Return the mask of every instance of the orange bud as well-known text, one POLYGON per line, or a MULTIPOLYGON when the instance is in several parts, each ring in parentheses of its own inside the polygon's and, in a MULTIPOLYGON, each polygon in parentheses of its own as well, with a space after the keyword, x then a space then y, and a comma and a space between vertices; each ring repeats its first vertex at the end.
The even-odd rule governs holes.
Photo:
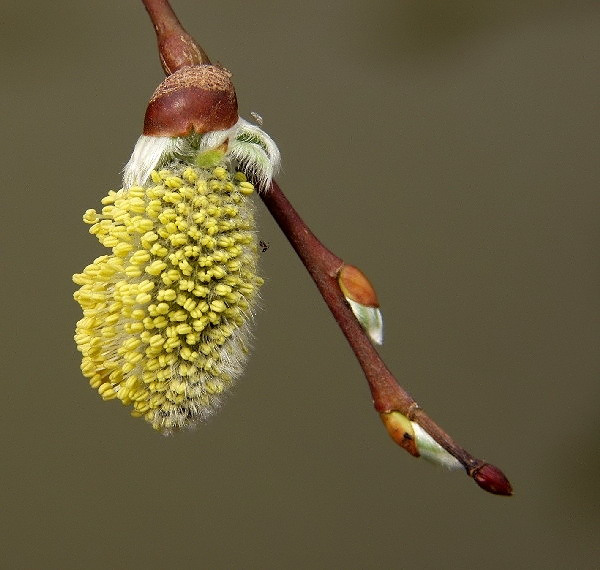
POLYGON ((383 340, 383 324, 382 317, 375 291, 365 275, 357 268, 351 265, 344 265, 338 275, 338 282, 341 290, 352 310, 355 316, 374 344, 382 344, 383 340))
POLYGON ((407 417, 396 411, 380 413, 380 416, 389 434, 395 442, 415 457, 421 456, 416 445, 414 432, 410 421, 407 417))
POLYGON ((375 290, 364 273, 354 266, 350 265, 344 265, 340 271, 338 278, 340 287, 345 297, 350 300, 357 302, 364 306, 377 308, 379 305, 375 290))

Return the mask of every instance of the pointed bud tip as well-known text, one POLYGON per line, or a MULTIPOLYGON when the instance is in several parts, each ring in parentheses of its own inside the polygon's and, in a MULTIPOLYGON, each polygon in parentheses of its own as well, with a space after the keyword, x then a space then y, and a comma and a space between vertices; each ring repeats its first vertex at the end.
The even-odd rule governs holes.
POLYGON ((472 477, 481 488, 491 493, 499 495, 509 496, 513 494, 512 486, 506 477, 500 469, 490 464, 485 464, 472 474, 472 477))

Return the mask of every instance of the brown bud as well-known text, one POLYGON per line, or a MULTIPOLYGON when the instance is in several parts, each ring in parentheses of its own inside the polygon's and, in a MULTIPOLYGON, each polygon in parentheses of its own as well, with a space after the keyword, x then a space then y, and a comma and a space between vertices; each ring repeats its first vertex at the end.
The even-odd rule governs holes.
POLYGON ((345 297, 362 305, 368 307, 379 307, 379 305, 375 291, 373 287, 365 275, 357 267, 350 265, 344 265, 339 273, 338 279, 341 290, 345 297))
POLYGON ((235 90, 231 81, 231 73, 224 68, 212 65, 198 65, 181 68, 166 78, 155 91, 148 105, 145 117, 143 134, 150 136, 183 136, 193 133, 201 134, 211 131, 228 129, 238 121, 238 110, 235 90))
POLYGON ((479 486, 490 493, 509 496, 513 493, 511 484, 501 470, 490 464, 485 464, 474 471, 471 475, 472 477, 479 486))

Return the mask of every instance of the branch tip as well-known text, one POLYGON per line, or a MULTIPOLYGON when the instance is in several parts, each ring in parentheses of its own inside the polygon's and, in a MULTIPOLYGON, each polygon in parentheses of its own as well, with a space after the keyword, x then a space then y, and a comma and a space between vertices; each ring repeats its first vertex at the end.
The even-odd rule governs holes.
POLYGON ((472 473, 470 475, 481 488, 493 494, 507 496, 511 496, 513 492, 512 486, 507 478, 501 470, 495 466, 490 464, 485 464, 478 468, 472 473))

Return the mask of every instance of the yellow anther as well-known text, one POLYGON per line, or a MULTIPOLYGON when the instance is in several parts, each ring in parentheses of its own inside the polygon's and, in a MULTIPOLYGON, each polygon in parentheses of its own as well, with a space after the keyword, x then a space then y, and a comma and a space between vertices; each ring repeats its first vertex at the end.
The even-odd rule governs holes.
POLYGON ((169 311, 169 306, 166 302, 162 302, 157 305, 156 304, 155 310, 157 315, 166 315, 169 311))
POLYGON ((181 309, 179 310, 169 312, 169 316, 170 320, 176 322, 180 321, 184 321, 188 318, 188 313, 181 309))
POLYGON ((117 195, 118 194, 114 191, 113 190, 109 191, 108 196, 104 197, 101 201, 102 205, 108 205, 113 203, 117 195))
POLYGON ((149 303, 152 298, 151 294, 145 293, 141 293, 136 296, 135 302, 138 304, 144 304, 149 303))
POLYGON ((192 184, 197 180, 198 176, 195 170, 191 168, 186 168, 183 173, 183 177, 185 181, 192 184))
POLYGON ((161 279, 165 285, 169 286, 176 282, 180 279, 180 272, 174 269, 161 273, 161 279))
POLYGON ((138 284, 138 291, 147 293, 153 290, 156 284, 152 281, 147 279, 145 280, 144 280, 138 284))
POLYGON ((129 278, 133 278, 141 276, 143 272, 143 268, 138 265, 130 265, 125 268, 125 275, 129 278))
POLYGON ((95 374, 89 379, 89 383, 92 388, 97 390, 99 386, 103 383, 103 379, 99 374, 95 374))
MULTIPOLYGON (((121 368, 114 368, 108 375, 109 381, 110 379, 111 384, 117 384, 121 382, 123 378, 123 372, 121 368)), ((118 366, 116 362, 110 362, 111 366, 111 367, 118 366)), ((109 362, 104 363, 108 369, 109 362)))
POLYGON ((149 249, 152 245, 158 238, 158 235, 153 231, 148 231, 142 236, 140 241, 144 247, 149 249))
POLYGON ((170 338, 171 337, 176 337, 178 334, 175 325, 171 325, 166 328, 165 331, 166 336, 170 338))
POLYGON ((93 224, 97 222, 98 220, 98 215, 95 209, 87 209, 83 217, 83 221, 88 224, 93 224))
POLYGON ((101 216, 91 209, 83 217, 102 244, 113 249, 112 254, 100 257, 73 278, 80 287, 74 296, 83 308, 84 318, 78 322, 75 338, 82 355, 82 371, 104 399, 117 399, 160 429, 176 428, 193 422, 195 414, 213 405, 213 397, 231 383, 231 363, 243 361, 245 350, 225 341, 237 332, 251 311, 250 304, 261 281, 255 274, 256 248, 250 209, 245 205, 243 193, 251 193, 252 187, 241 173, 232 178, 220 157, 210 167, 210 171, 192 167, 153 172, 147 187, 134 187, 111 193, 104 199, 101 216), (224 355, 225 346, 237 353, 224 355))
POLYGON ((177 233, 169 236, 169 241, 171 246, 174 247, 178 247, 184 245, 188 242, 188 236, 184 233, 177 233))
POLYGON ((103 383, 98 387, 98 391, 101 396, 104 400, 108 400, 113 399, 116 397, 116 393, 110 383, 103 383))
POLYGON ((150 253, 156 256, 161 257, 165 257, 168 253, 168 249, 164 246, 158 243, 154 243, 150 249, 150 253))
POLYGON ((165 350, 166 349, 171 349, 171 350, 179 346, 180 342, 178 338, 176 337, 172 337, 167 339, 164 345, 165 350))
MULTIPOLYGON (((90 284, 94 282, 94 278, 93 276, 84 273, 80 274, 75 274, 72 279, 75 284, 81 285, 85 285, 90 284)), ((76 294, 79 293, 78 291, 76 294)))
POLYGON ((125 257, 133 248, 133 246, 129 243, 122 242, 117 245, 113 247, 113 252, 116 256, 121 257, 125 257))
POLYGON ((159 347, 163 345, 165 341, 165 340, 162 336, 157 334, 157 335, 152 336, 149 341, 149 345, 153 347, 159 347))
MULTIPOLYGON (((148 403, 140 401, 141 402, 135 402, 134 406, 139 415, 141 415, 148 411, 150 407, 148 403)), ((154 416, 149 414, 149 418, 154 416)))
POLYGON ((238 187, 240 192, 245 195, 249 195, 253 193, 254 191, 254 187, 251 183, 246 181, 241 181, 243 182, 239 182, 238 187))
POLYGON ((145 203, 143 199, 139 197, 134 197, 129 200, 129 210, 135 213, 144 213, 145 211, 145 203))
POLYGON ((220 180, 224 180, 227 178, 228 174, 226 169, 222 167, 216 167, 213 171, 213 175, 220 180))
POLYGON ((198 333, 190 333, 186 335, 186 343, 189 345, 193 345, 198 343, 200 336, 198 333))
POLYGON ((206 297, 209 293, 210 290, 206 287, 201 285, 197 285, 193 288, 192 293, 197 297, 206 297))
POLYGON ((177 188, 181 187, 184 183, 184 182, 181 178, 167 174, 165 178, 165 186, 169 187, 170 188, 177 188))
POLYGON ((233 305, 237 303, 240 299, 241 298, 241 294, 237 292, 233 292, 224 296, 224 298, 225 302, 229 305, 233 305))
POLYGON ((176 291, 172 289, 168 289, 164 291, 164 300, 167 301, 172 301, 176 299, 177 295, 176 291))
POLYGON ((145 250, 139 250, 134 253, 130 256, 129 263, 137 265, 142 265, 146 263, 150 260, 150 253, 145 250))
POLYGON ((192 324, 193 329, 197 332, 200 332, 204 330, 208 324, 208 318, 203 316, 193 321, 192 324))
POLYGON ((192 327, 188 324, 181 324, 176 327, 177 334, 181 335, 191 333, 192 331, 192 327))
POLYGON ((158 276, 167 266, 167 264, 160 260, 156 260, 149 265, 145 267, 145 272, 149 274, 154 276, 158 276))
POLYGON ((226 295, 230 293, 231 293, 232 289, 231 287, 225 284, 219 283, 214 287, 214 291, 217 295, 222 296, 226 295))
MULTIPOLYGON (((128 371, 133 370, 133 369, 138 362, 143 358, 144 354, 141 352, 127 352, 123 355, 125 359, 126 360, 127 360, 130 365, 130 367, 126 370, 128 371)), ((125 367, 123 369, 125 372, 125 367)))
POLYGON ((149 232, 154 226, 154 222, 151 220, 146 218, 142 218, 137 220, 135 224, 135 229, 137 233, 143 234, 149 232))
POLYGON ((189 206, 186 203, 182 202, 176 205, 176 210, 178 214, 182 215, 187 217, 190 214, 191 210, 189 206))
POLYGON ((213 311, 217 312, 221 312, 225 310, 226 306, 224 302, 220 300, 214 300, 214 301, 210 303, 210 307, 213 311))
POLYGON ((187 276, 191 276, 194 270, 192 266, 186 259, 180 261, 178 265, 180 270, 183 275, 187 276))
POLYGON ((227 272, 220 266, 214 266, 206 273, 213 274, 211 275, 217 279, 220 279, 226 276, 227 272))

